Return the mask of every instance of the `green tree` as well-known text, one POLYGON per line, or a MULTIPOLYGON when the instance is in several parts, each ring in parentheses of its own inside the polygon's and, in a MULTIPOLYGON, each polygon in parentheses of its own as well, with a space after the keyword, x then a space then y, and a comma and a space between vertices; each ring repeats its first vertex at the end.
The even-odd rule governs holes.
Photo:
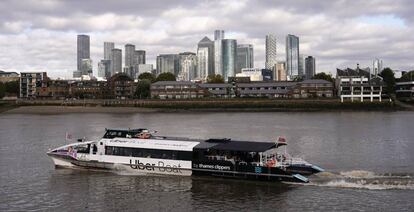
POLYGON ((9 81, 11 82, 6 82, 5 85, 5 89, 6 95, 17 96, 18 96, 19 92, 19 82, 17 81, 9 81))
POLYGON ((5 84, 2 82, 0 82, 0 98, 3 98, 5 96, 6 90, 5 84))
POLYGON ((395 82, 396 82, 393 70, 389 68, 385 68, 380 74, 380 75, 383 79, 386 85, 386 90, 388 94, 390 94, 394 93, 395 89, 395 82))
POLYGON ((159 74, 157 78, 156 77, 156 81, 176 81, 176 79, 175 75, 169 72, 167 72, 159 74))
POLYGON ((217 74, 218 75, 209 75, 207 79, 207 83, 224 83, 224 79, 221 75, 217 74))
POLYGON ((292 81, 299 82, 304 80, 304 77, 302 76, 295 76, 292 80, 292 81))
POLYGON ((150 81, 151 82, 155 82, 156 78, 154 74, 146 72, 141 74, 138 76, 139 81, 140 80, 145 80, 145 79, 150 81))
POLYGON ((145 80, 140 80, 137 85, 137 87, 135 93, 135 97, 141 99, 151 98, 150 97, 150 91, 151 81, 147 79, 143 79, 145 80))
POLYGON ((398 81, 403 82, 414 81, 414 70, 412 71, 410 71, 403 75, 401 77, 398 81))
POLYGON ((332 82, 334 82, 334 78, 331 78, 333 77, 329 74, 324 73, 326 72, 321 72, 317 74, 312 77, 312 79, 320 79, 332 82))

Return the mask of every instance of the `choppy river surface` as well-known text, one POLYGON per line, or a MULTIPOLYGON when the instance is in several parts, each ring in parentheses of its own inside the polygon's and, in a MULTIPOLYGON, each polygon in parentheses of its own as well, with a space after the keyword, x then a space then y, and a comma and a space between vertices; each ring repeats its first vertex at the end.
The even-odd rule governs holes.
POLYGON ((194 210, 201 211, 390 211, 413 211, 414 205, 414 112, 338 112, 316 113, 222 113, 148 113, 126 114, 67 114, 47 115, 25 114, 0 114, 0 211, 185 211, 194 210), (271 141, 281 134, 287 138, 290 155, 303 157, 308 161, 324 168, 325 172, 311 178, 311 183, 304 185, 290 185, 278 183, 255 182, 210 178, 188 177, 167 177, 120 175, 115 173, 64 169, 56 169, 46 154, 47 149, 65 144, 65 132, 70 132, 75 138, 82 137, 97 139, 102 136, 105 128, 138 128, 143 127, 155 130, 164 135, 193 137, 194 138, 227 137, 246 140, 271 141))

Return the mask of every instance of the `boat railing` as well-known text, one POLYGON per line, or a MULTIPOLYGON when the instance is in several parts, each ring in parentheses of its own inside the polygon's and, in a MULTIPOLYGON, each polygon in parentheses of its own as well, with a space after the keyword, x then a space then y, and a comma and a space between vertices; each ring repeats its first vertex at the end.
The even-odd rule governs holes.
POLYGON ((295 157, 292 157, 288 158, 288 159, 284 161, 284 164, 288 165, 295 164, 309 164, 308 162, 301 158, 295 157))
POLYGON ((275 153, 277 154, 263 154, 261 159, 262 163, 263 166, 278 167, 287 167, 293 164, 309 164, 308 162, 301 158, 297 157, 292 157, 288 154, 287 153, 281 154, 275 153))

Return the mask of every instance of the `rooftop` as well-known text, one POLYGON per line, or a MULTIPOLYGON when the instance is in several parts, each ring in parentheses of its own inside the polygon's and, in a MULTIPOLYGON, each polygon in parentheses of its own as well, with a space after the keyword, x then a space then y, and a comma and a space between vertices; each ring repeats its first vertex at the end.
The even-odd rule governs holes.
POLYGON ((358 68, 354 70, 355 69, 346 68, 348 69, 340 70, 342 69, 337 69, 337 76, 362 76, 369 77, 370 73, 368 71, 358 68))
POLYGON ((318 79, 309 79, 298 83, 299 84, 324 84, 333 83, 331 82, 326 80, 318 79))
POLYGON ((158 86, 162 85, 160 86, 173 85, 193 85, 197 84, 190 81, 158 81, 154 83, 151 84, 153 85, 158 86))
POLYGON ((219 142, 211 142, 207 141, 202 142, 198 145, 194 147, 197 149, 211 149, 225 151, 230 151, 251 152, 263 152, 269 149, 276 147, 276 143, 272 142, 265 142, 243 141, 234 141, 230 140, 219 142))

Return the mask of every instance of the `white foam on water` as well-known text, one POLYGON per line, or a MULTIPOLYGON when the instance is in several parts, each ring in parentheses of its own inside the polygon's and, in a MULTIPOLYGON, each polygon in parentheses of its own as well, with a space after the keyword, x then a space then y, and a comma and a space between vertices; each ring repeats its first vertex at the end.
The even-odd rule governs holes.
POLYGON ((322 172, 312 175, 315 176, 316 176, 320 178, 336 178, 340 175, 334 173, 325 171, 326 172, 322 172))
POLYGON ((379 174, 371 171, 361 170, 354 170, 350 171, 340 172, 339 175, 346 178, 359 179, 365 179, 384 178, 391 178, 395 179, 399 178, 404 179, 410 179, 413 177, 408 174, 402 174, 398 173, 392 174, 393 173, 383 174, 379 174))
POLYGON ((342 179, 338 180, 335 180, 324 183, 318 184, 314 184, 312 185, 326 187, 347 188, 361 189, 376 190, 386 190, 393 189, 410 190, 414 190, 414 183, 413 185, 410 181, 408 182, 395 181, 379 182, 368 182, 365 180, 359 180, 352 182, 342 179))
POLYGON ((374 172, 362 170, 351 170, 353 171, 340 172, 340 175, 349 178, 375 178, 380 176, 378 174, 377 176, 374 172))
POLYGON ((329 172, 324 172, 316 174, 315 178, 311 179, 311 183, 303 185, 342 188, 348 188, 361 189, 376 190, 397 189, 410 190, 414 190, 414 181, 411 180, 412 176, 409 174, 379 174, 371 171, 361 170, 353 170, 351 171, 345 171, 338 174, 333 173, 329 172))

